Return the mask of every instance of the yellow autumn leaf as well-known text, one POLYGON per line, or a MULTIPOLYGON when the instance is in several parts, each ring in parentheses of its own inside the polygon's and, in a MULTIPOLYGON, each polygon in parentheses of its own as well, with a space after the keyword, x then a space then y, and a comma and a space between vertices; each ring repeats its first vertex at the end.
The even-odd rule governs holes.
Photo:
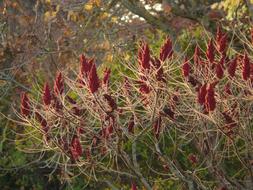
POLYGON ((71 10, 69 12, 68 10, 67 20, 70 20, 74 22, 77 22, 78 18, 78 13, 75 12, 71 10))
POLYGON ((92 3, 86 3, 84 6, 84 10, 89 11, 90 11, 94 8, 93 7, 92 3))
POLYGON ((49 21, 56 17, 57 12, 55 11, 48 11, 44 13, 44 21, 48 22, 49 21))
POLYGON ((129 61, 130 59, 130 55, 128 54, 126 54, 124 58, 125 61, 129 61))
POLYGON ((60 5, 57 5, 56 8, 56 12, 59 12, 60 8, 60 5))
POLYGON ((108 17, 109 15, 109 14, 105 12, 101 15, 101 19, 104 19, 108 17))
POLYGON ((101 6, 101 0, 93 0, 93 2, 96 6, 100 7, 98 6, 101 6))
POLYGON ((65 28, 64 33, 63 32, 64 36, 68 36, 66 37, 71 36, 75 33, 74 32, 70 27, 66 27, 68 28, 65 28))
POLYGON ((111 18, 112 22, 116 23, 118 21, 118 17, 114 16, 111 18))
POLYGON ((105 58, 106 61, 108 62, 112 62, 113 60, 113 54, 107 54, 105 58))

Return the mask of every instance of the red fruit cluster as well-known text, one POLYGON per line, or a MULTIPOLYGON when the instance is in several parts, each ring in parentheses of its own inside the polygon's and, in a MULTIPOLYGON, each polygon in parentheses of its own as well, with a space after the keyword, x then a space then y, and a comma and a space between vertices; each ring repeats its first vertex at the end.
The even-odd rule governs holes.
POLYGON ((206 85, 208 84, 205 84, 199 88, 197 96, 197 100, 200 105, 204 105, 205 109, 205 111, 210 112, 210 111, 214 111, 214 110, 216 107, 216 103, 214 87, 212 84, 206 85))
POLYGON ((218 50, 222 55, 225 55, 226 54, 227 44, 227 34, 226 34, 221 31, 221 27, 219 26, 217 29, 216 38, 216 42, 218 50))
POLYGON ((215 58, 215 48, 213 42, 213 40, 211 39, 208 44, 206 52, 206 56, 210 63, 213 63, 215 58))
POLYGON ((207 92, 207 84, 204 84, 204 85, 200 87, 198 93, 197 100, 200 105, 204 105, 205 101, 205 99, 207 92))
POLYGON ((209 85, 209 87, 207 89, 205 100, 206 111, 214 111, 214 110, 216 107, 216 102, 214 88, 212 85, 209 85))
POLYGON ((235 75, 236 70, 237 66, 237 57, 235 57, 230 63, 228 68, 228 72, 231 77, 234 77, 235 75))
POLYGON ((82 155, 83 152, 82 147, 80 141, 80 139, 76 136, 74 136, 71 142, 71 146, 70 149, 72 157, 74 160, 78 160, 82 155))
POLYGON ((170 58, 171 58, 171 57, 173 53, 172 44, 172 40, 171 42, 170 38, 167 38, 165 42, 161 48, 160 51, 160 59, 163 63, 166 59, 170 58))
POLYGON ((28 97, 27 93, 22 93, 21 98, 21 113, 22 115, 27 117, 28 116, 30 115, 31 111, 30 105, 30 101, 28 97))
POLYGON ((222 79, 224 74, 223 67, 224 63, 225 59, 224 61, 225 57, 222 57, 219 63, 216 64, 216 68, 215 69, 217 78, 222 79))
POLYGON ((63 93, 64 89, 64 80, 61 72, 59 72, 56 77, 54 84, 54 91, 56 95, 61 95, 63 93))
POLYGON ((82 54, 80 57, 80 76, 83 77, 87 77, 89 72, 90 71, 92 66, 94 63, 94 59, 89 59, 82 54))
POLYGON ((43 93, 43 98, 42 96, 43 100, 43 101, 46 106, 50 105, 51 101, 51 94, 49 84, 46 82, 44 86, 43 93))
MULTIPOLYGON (((100 80, 97 74, 97 70, 96 65, 94 62, 94 59, 89 59, 82 54, 80 57, 80 69, 79 80, 78 80, 82 86, 83 85, 87 84, 88 88, 92 94, 98 91, 98 90, 100 86, 100 80)), ((109 69, 106 69, 103 80, 104 85, 106 85, 107 86, 109 81, 110 71, 109 69)))
POLYGON ((99 88, 100 87, 100 83, 97 73, 96 65, 94 64, 93 64, 91 69, 89 73, 88 80, 88 86, 91 93, 95 93, 99 88))
POLYGON ((189 77, 190 71, 190 64, 188 59, 186 57, 182 67, 182 71, 183 75, 185 78, 189 77))
POLYGON ((140 47, 138 51, 138 60, 140 67, 142 71, 149 70, 150 68, 150 60, 151 60, 149 47, 147 43, 143 42, 140 47))
POLYGON ((152 57, 147 43, 143 42, 142 43, 138 51, 138 61, 140 68, 140 79, 138 82, 139 87, 141 94, 148 94, 151 92, 151 88, 148 82, 149 74, 155 74, 157 81, 162 82, 166 82, 164 78, 163 64, 165 60, 171 57, 173 52, 171 39, 167 38, 160 50, 160 58, 159 60, 156 56, 152 57))

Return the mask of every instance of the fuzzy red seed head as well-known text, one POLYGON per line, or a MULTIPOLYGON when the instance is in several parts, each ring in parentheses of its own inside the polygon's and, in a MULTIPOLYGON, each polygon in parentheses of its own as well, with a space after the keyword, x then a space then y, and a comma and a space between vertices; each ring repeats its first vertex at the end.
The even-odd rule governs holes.
POLYGON ((216 34, 216 43, 218 47, 218 51, 222 54, 225 54, 227 43, 227 34, 223 33, 220 26, 218 26, 216 34))
POLYGON ((80 57, 80 73, 81 77, 85 77, 83 76, 87 77, 90 70, 93 64, 94 60, 95 59, 89 59, 82 54, 80 57))
POLYGON ((22 93, 21 96, 21 114, 24 116, 28 117, 30 115, 31 111, 30 108, 31 110, 30 105, 30 101, 27 94, 26 93, 22 93))
POLYGON ((246 53, 245 54, 243 60, 242 75, 242 76, 245 81, 249 79, 250 77, 250 61, 246 53))
POLYGON ((100 83, 97 73, 96 65, 94 63, 93 65, 90 72, 89 73, 88 83, 90 92, 93 93, 94 93, 99 89, 100 83))
POLYGON ((217 78, 222 79, 224 74, 224 73, 221 63, 218 63, 216 66, 215 70, 217 78))
POLYGON ((88 61, 84 54, 83 54, 81 55, 80 56, 80 74, 83 75, 84 74, 87 67, 87 63, 88 61))
POLYGON ((139 64, 141 68, 141 70, 149 70, 150 68, 150 62, 151 60, 149 47, 147 43, 142 43, 138 51, 138 58, 139 64))
POLYGON ((186 57, 183 65, 182 68, 182 73, 185 78, 187 78, 189 76, 190 72, 190 66, 189 61, 186 57))
POLYGON ((83 150, 82 152, 82 147, 80 141, 80 139, 76 136, 74 136, 71 142, 71 147, 70 147, 72 158, 75 160, 79 159, 82 154, 83 150))
POLYGON ((224 34, 221 38, 219 42, 218 40, 218 51, 222 54, 224 55, 226 51, 227 47, 227 34, 224 34))
POLYGON ((205 84, 199 88, 197 99, 199 104, 202 105, 205 103, 205 99, 207 91, 206 87, 207 89, 207 84, 205 84))
POLYGON ((173 52, 172 46, 172 42, 168 37, 165 42, 161 48, 160 51, 160 59, 163 63, 168 57, 168 59, 172 56, 173 52))
POLYGON ((59 72, 56 77, 54 84, 54 91, 56 95, 61 95, 63 93, 64 89, 64 80, 61 72, 59 72))
POLYGON ((208 44, 206 52, 206 56, 210 63, 213 63, 214 62, 215 54, 215 50, 212 39, 211 39, 208 44))
POLYGON ((142 57, 143 55, 142 60, 142 67, 145 69, 150 69, 150 52, 148 44, 144 44, 143 54, 142 57))
POLYGON ((234 77, 235 75, 236 70, 237 66, 237 57, 235 57, 230 63, 228 67, 228 72, 231 77, 234 77))
POLYGON ((221 31, 221 27, 220 24, 217 28, 216 33, 216 43, 218 44, 221 39, 223 36, 222 29, 221 31))
POLYGON ((46 82, 44 86, 43 93, 43 98, 42 96, 43 100, 43 101, 46 106, 50 105, 51 101, 51 93, 50 88, 48 83, 46 82))
POLYGON ((208 89, 207 87, 207 91, 205 99, 205 105, 208 112, 210 111, 214 111, 216 107, 216 102, 214 88, 212 85, 209 85, 208 89))

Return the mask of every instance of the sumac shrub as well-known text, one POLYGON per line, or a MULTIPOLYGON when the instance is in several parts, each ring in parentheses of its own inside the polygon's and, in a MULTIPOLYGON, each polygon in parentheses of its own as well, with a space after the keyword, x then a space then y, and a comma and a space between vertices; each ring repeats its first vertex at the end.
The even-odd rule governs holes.
POLYGON ((122 67, 126 67, 129 74, 123 74, 118 80, 110 81, 111 69, 104 70, 103 76, 99 75, 94 59, 90 59, 84 55, 80 55, 80 70, 75 78, 69 78, 63 73, 58 73, 52 86, 46 82, 41 94, 41 102, 27 94, 22 94, 20 115, 21 123, 29 129, 26 135, 36 140, 31 146, 35 152, 50 152, 51 158, 46 160, 47 164, 61 169, 65 176, 72 177, 79 175, 85 176, 87 180, 105 182, 111 185, 122 186, 127 184, 134 189, 143 186, 147 189, 157 186, 159 180, 169 181, 173 184, 171 188, 180 187, 186 189, 249 189, 253 184, 253 140, 252 136, 253 90, 253 72, 252 45, 250 41, 244 43, 245 49, 238 51, 234 50, 231 38, 219 28, 216 37, 208 39, 206 49, 202 49, 197 45, 193 55, 187 56, 174 51, 172 41, 167 38, 158 55, 153 54, 148 44, 144 41, 140 42, 135 63, 122 63, 122 67))

